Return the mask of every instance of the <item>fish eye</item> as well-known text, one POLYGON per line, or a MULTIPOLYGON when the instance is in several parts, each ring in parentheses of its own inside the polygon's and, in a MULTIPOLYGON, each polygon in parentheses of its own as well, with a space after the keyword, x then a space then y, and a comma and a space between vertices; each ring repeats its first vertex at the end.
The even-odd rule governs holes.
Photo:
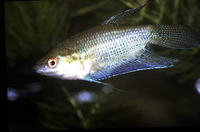
POLYGON ((58 59, 56 58, 52 58, 48 60, 48 66, 53 68, 54 67, 58 64, 58 59))

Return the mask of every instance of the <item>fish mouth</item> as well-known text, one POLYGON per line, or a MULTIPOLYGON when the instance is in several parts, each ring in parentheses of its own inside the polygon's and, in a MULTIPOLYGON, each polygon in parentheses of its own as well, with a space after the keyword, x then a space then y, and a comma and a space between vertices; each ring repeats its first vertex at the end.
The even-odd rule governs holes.
POLYGON ((55 77, 61 77, 54 72, 52 71, 45 72, 40 70, 36 70, 36 74, 37 73, 41 75, 55 77))
POLYGON ((40 70, 36 70, 36 71, 38 74, 50 77, 57 78, 64 80, 65 80, 65 79, 64 75, 57 74, 57 73, 53 71, 43 72, 44 71, 41 72, 40 70))
POLYGON ((57 74, 57 71, 55 69, 51 69, 47 66, 45 65, 39 66, 41 65, 35 65, 36 66, 33 66, 32 70, 33 68, 34 72, 36 72, 38 74, 46 76, 51 76, 51 77, 63 79, 65 77, 62 75, 57 74))
POLYGON ((55 74, 55 70, 54 72, 51 68, 50 70, 47 66, 39 66, 37 65, 32 68, 36 73, 45 75, 54 74, 55 74))

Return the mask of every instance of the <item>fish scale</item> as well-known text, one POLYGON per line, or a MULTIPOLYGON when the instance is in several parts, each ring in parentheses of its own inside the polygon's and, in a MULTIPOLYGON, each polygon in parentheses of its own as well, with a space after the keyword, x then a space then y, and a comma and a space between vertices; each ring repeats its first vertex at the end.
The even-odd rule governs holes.
MULTIPOLYGON (((142 27, 144 28, 135 27, 129 28, 131 27, 109 26, 105 26, 109 28, 109 32, 107 28, 105 31, 105 27, 98 27, 92 31, 88 31, 90 32, 94 32, 89 36, 90 35, 86 35, 86 36, 81 34, 77 35, 79 40, 80 39, 82 40, 78 42, 81 42, 79 46, 80 46, 79 49, 84 49, 83 53, 84 52, 87 52, 95 57, 105 54, 106 54, 108 58, 112 58, 118 55, 118 56, 123 55, 130 52, 140 50, 140 49, 145 47, 146 43, 149 41, 149 27, 142 27), (88 48, 88 49, 84 50, 86 44, 88 48), (144 30, 142 33, 141 30, 144 30)), ((74 48, 78 48, 79 47, 74 47, 74 48)), ((80 54, 82 54, 81 51, 80 54)))

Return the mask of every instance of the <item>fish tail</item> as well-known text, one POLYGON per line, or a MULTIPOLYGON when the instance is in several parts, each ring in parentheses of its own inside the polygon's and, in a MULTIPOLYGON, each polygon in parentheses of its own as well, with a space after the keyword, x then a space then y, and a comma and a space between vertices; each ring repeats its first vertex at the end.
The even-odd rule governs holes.
POLYGON ((198 46, 200 46, 200 36, 195 31, 190 28, 186 26, 176 25, 154 25, 156 26, 152 26, 151 39, 150 43, 161 46, 169 48, 181 49, 185 49, 192 48, 198 46))

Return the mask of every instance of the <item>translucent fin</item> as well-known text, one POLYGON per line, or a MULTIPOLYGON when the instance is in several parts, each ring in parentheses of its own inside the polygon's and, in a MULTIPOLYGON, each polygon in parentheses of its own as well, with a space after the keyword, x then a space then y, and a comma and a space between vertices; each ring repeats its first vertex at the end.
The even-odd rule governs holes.
POLYGON ((145 4, 137 8, 135 8, 129 9, 116 15, 111 17, 103 22, 101 25, 110 24, 118 24, 123 20, 128 17, 135 14, 137 12, 148 4, 148 3, 145 4))
POLYGON ((117 61, 113 61, 112 65, 107 66, 101 69, 94 73, 88 76, 94 80, 102 80, 110 77, 128 73, 131 72, 139 71, 143 70, 154 69, 167 68, 172 67, 174 62, 177 62, 177 59, 173 59, 160 56, 157 55, 151 51, 147 50, 142 50, 138 56, 130 56, 117 61))
POLYGON ((152 26, 152 36, 151 43, 157 45, 170 48, 183 49, 192 48, 198 46, 200 46, 200 37, 195 31, 188 27, 179 25, 154 25, 156 26, 152 26))
POLYGON ((90 77, 88 77, 84 79, 86 81, 95 83, 105 85, 110 85, 107 83, 105 83, 94 79, 90 77))
POLYGON ((89 78, 87 78, 83 80, 87 81, 99 84, 103 85, 102 90, 106 93, 108 93, 112 91, 112 89, 114 89, 120 92, 125 92, 127 91, 116 88, 111 84, 110 83, 106 83, 96 80, 89 78))

